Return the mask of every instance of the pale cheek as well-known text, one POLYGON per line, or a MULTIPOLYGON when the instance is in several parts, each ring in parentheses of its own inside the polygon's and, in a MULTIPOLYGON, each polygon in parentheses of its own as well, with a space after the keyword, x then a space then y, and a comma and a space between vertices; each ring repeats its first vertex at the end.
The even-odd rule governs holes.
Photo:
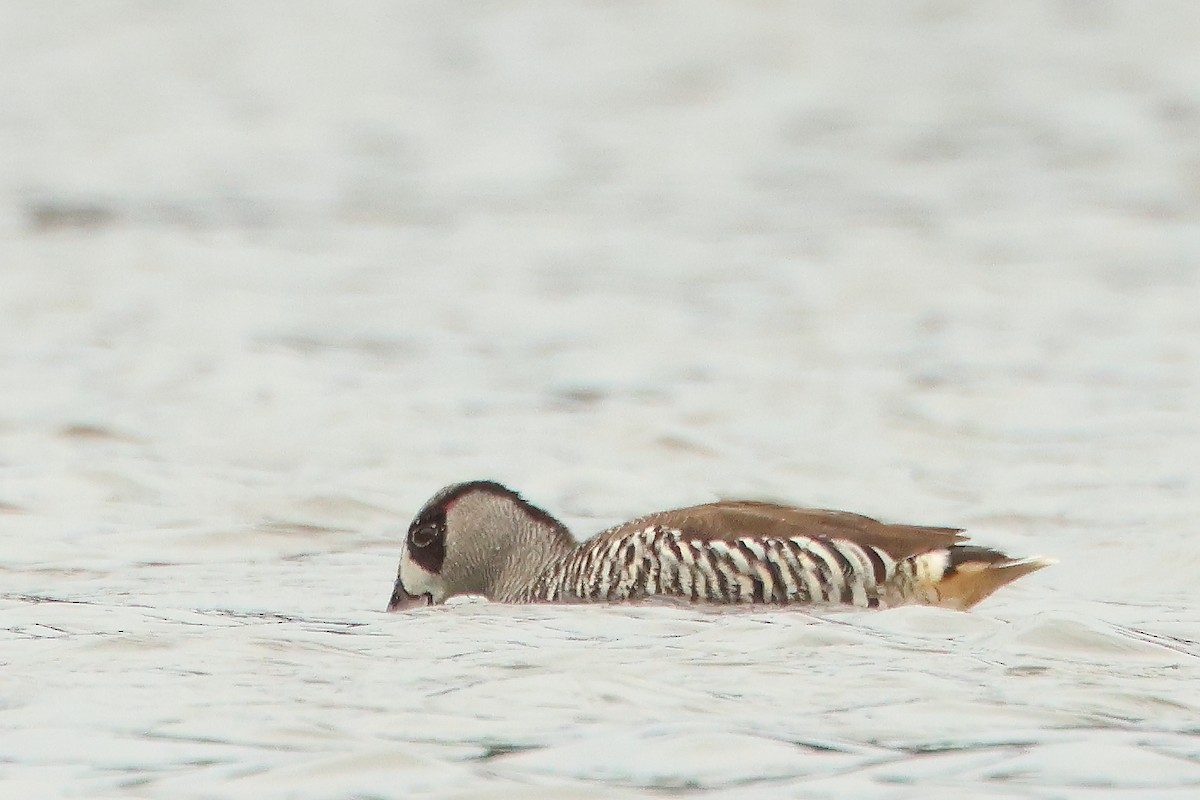
POLYGON ((416 595, 429 594, 436 601, 444 600, 443 592, 437 576, 423 569, 408 557, 403 557, 400 566, 400 578, 405 590, 410 594, 416 595))

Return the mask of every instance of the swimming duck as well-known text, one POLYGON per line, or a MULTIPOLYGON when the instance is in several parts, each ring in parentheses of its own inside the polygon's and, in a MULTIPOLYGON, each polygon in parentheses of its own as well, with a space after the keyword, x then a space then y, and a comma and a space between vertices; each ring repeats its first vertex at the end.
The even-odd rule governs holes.
POLYGON ((471 594, 506 603, 558 602, 563 603, 636 601, 655 597, 718 604, 820 604, 882 609, 911 603, 968 609, 1003 586, 1054 562, 1038 557, 1015 559, 993 549, 962 544, 961 529, 891 524, 849 512, 802 508, 755 500, 727 500, 649 514, 615 526, 579 543, 561 522, 498 482, 480 480, 447 485, 425 504, 409 526, 388 611, 442 603, 452 596, 471 594))

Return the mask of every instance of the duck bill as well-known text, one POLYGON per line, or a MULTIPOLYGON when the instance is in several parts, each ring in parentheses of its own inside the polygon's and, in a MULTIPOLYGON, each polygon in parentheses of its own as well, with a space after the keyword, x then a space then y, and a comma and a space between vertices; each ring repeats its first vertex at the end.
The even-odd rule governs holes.
POLYGON ((387 608, 388 612, 402 611, 417 607, 432 605, 432 597, 428 594, 413 595, 408 593, 401 582, 397 580, 387 608))

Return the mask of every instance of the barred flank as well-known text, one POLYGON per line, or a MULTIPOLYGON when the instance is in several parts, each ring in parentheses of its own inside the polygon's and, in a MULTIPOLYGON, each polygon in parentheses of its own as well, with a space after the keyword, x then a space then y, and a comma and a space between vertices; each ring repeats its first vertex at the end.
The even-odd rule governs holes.
POLYGON ((585 543, 542 576, 524 599, 528 601, 620 601, 667 595, 691 601, 768 604, 839 604, 863 608, 881 608, 914 603, 967 609, 1006 584, 1052 563, 1045 558, 1011 559, 992 549, 960 545, 925 552, 897 561, 881 548, 845 540, 810 537, 685 540, 678 530, 661 526, 651 526, 614 537, 599 537, 585 543))

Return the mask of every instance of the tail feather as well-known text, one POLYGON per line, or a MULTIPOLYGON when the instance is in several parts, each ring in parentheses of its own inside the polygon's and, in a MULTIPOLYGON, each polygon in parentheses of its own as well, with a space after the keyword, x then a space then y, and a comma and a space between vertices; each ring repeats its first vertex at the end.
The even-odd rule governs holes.
POLYGON ((1055 563, 1054 559, 1037 556, 1017 559, 1010 558, 997 551, 975 546, 955 546, 947 551, 946 567, 939 579, 933 582, 932 587, 938 598, 938 605, 965 610, 982 601, 998 589, 1022 577, 1055 563))

